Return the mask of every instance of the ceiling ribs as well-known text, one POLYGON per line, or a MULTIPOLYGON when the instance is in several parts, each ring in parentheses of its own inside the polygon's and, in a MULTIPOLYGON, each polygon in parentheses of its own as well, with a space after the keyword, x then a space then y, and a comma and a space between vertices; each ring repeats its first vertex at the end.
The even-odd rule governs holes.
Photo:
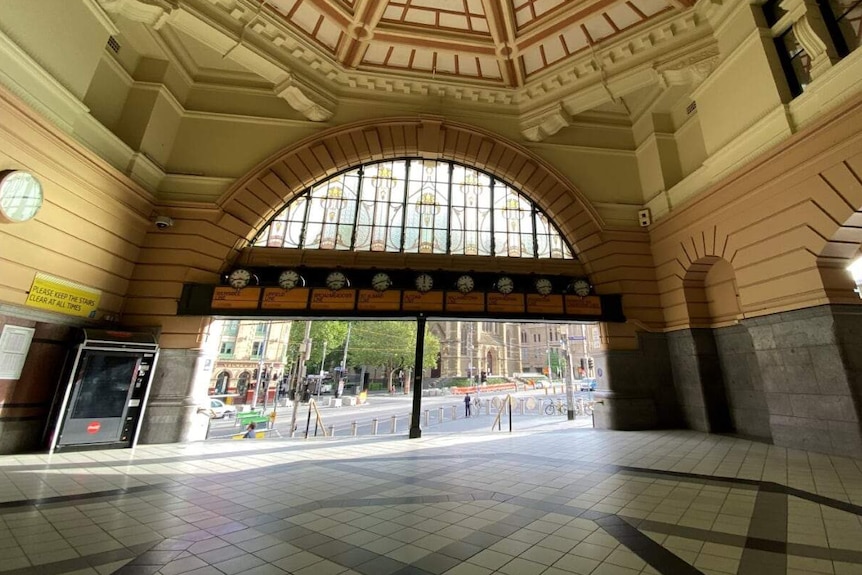
POLYGON ((336 57, 339 62, 349 68, 357 68, 361 62, 374 36, 374 32, 382 17, 387 5, 386 0, 355 0, 353 19, 346 29, 346 41, 339 45, 336 57))
POLYGON ((482 0, 483 5, 490 32, 495 45, 495 50, 505 85, 512 87, 521 87, 525 85, 525 72, 519 61, 519 55, 515 48, 517 41, 517 29, 515 17, 511 3, 494 0, 482 0))

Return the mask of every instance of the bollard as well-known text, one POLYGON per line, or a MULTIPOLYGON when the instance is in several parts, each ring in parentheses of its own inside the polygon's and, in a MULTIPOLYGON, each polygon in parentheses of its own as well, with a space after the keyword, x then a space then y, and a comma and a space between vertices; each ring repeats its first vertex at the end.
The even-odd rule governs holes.
POLYGON ((329 430, 329 435, 330 437, 334 437, 335 435, 335 427, 334 425, 330 425, 329 430))
POLYGON ((451 418, 453 421, 457 419, 457 410, 458 406, 452 406, 452 414, 451 418))
POLYGON ((524 400, 523 398, 519 398, 518 403, 518 409, 517 413, 520 415, 524 415, 524 400))
POLYGON ((355 437, 357 436, 357 430, 358 428, 357 423, 358 422, 354 421, 352 423, 352 436, 355 437))
POLYGON ((429 427, 430 423, 430 410, 426 409, 424 413, 424 425, 426 428, 429 427))
POLYGON ((390 432, 392 434, 396 433, 397 423, 397 417, 398 416, 394 415, 391 417, 391 421, 390 432))
POLYGON ((438 423, 443 423, 444 417, 444 406, 443 408, 442 406, 438 408, 438 423))
POLYGON ((377 435, 378 421, 377 417, 372 420, 372 427, 371 434, 373 435, 377 435))

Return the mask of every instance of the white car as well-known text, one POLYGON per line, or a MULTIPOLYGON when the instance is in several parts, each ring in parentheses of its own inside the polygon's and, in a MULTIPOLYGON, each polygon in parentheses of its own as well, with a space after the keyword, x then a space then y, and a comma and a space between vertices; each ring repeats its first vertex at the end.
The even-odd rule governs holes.
POLYGON ((221 419, 227 417, 229 418, 235 416, 236 410, 233 406, 227 405, 222 401, 217 399, 210 399, 210 417, 216 419, 221 419))

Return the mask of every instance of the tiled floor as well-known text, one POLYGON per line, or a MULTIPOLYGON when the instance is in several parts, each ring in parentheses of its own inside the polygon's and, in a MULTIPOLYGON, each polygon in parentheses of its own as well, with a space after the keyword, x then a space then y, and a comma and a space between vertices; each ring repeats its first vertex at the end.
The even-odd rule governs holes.
POLYGON ((614 432, 574 429, 562 422, 533 431, 427 435, 417 440, 395 437, 347 439, 227 441, 118 450, 0 458, 0 572, 50 574, 268 574, 327 575, 344 574, 553 575, 582 574, 609 575, 714 573, 756 575, 816 573, 862 574, 862 461, 772 447, 757 443, 685 431, 614 432))

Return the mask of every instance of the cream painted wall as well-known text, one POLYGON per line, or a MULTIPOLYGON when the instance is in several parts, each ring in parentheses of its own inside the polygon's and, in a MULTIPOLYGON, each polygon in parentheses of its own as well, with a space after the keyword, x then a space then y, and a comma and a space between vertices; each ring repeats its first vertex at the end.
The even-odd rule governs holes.
POLYGON ((0 302, 23 306, 36 273, 43 272, 92 287, 102 292, 98 318, 105 314, 118 315, 123 311, 128 287, 150 223, 148 219, 153 209, 152 196, 123 177, 99 158, 83 150, 72 140, 41 119, 4 89, 0 92, 0 169, 25 169, 35 174, 43 182, 44 206, 34 219, 25 223, 0 225, 0 302))
POLYGON ((695 113, 677 129, 674 135, 677 142, 677 149, 679 156, 680 168, 683 178, 701 167, 707 156, 700 124, 699 115, 695 113))
POLYGON ((91 0, 1 0, 0 5, 0 29, 17 43, 26 46, 28 53, 57 79, 66 88, 79 99, 83 99, 98 66, 105 46, 110 34, 106 21, 100 21, 87 5, 91 0))
POLYGON ((783 103, 766 51, 775 51, 769 45, 773 40, 761 37, 754 11, 760 8, 741 2, 732 18, 716 34, 723 59, 717 70, 701 85, 696 94, 696 99, 705 148, 709 156, 714 153, 783 103))
POLYGON ((96 70, 92 81, 88 89, 84 102, 90 110, 90 112, 100 123, 113 132, 117 131, 120 120, 122 116, 128 93, 129 84, 123 70, 113 62, 111 58, 105 54, 96 70))

